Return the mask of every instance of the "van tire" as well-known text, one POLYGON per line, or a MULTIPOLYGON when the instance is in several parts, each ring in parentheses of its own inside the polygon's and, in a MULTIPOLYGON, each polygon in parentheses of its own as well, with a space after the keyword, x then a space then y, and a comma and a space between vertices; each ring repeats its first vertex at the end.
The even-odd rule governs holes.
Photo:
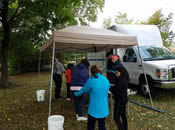
MULTIPOLYGON (((139 92, 140 92, 142 96, 149 98, 149 93, 146 87, 147 83, 146 85, 146 80, 142 78, 143 79, 141 79, 139 84, 140 84, 139 88, 139 92)), ((152 98, 154 98, 156 93, 156 89, 155 91, 156 88, 155 88, 151 78, 148 78, 148 81, 150 93, 152 98)))

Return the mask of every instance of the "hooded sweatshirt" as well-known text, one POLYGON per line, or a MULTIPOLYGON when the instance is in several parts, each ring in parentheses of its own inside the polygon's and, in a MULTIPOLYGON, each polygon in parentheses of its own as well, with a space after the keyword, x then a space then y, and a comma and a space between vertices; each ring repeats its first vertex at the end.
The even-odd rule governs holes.
POLYGON ((70 84, 71 88, 69 88, 73 91, 77 91, 81 89, 88 79, 89 77, 89 73, 87 67, 83 64, 79 63, 81 64, 76 65, 73 69, 71 75, 72 75, 70 84))

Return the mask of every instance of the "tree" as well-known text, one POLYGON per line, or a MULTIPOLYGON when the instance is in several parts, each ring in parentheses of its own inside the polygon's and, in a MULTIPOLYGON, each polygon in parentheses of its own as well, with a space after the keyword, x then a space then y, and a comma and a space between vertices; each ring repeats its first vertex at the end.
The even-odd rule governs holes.
POLYGON ((132 18, 133 19, 128 19, 127 13, 124 13, 118 12, 118 16, 117 14, 115 18, 115 23, 118 24, 132 24, 134 19, 132 18))
POLYGON ((169 46, 173 44, 173 39, 175 38, 175 34, 171 29, 171 28, 173 21, 173 13, 168 13, 170 14, 166 17, 163 15, 165 14, 163 14, 161 9, 158 10, 150 17, 149 18, 146 22, 143 23, 146 24, 150 24, 157 25, 160 31, 161 35, 164 45, 168 47, 169 46))
POLYGON ((105 19, 103 19, 103 27, 105 28, 109 28, 111 26, 112 20, 110 16, 109 18, 105 19))
MULTIPOLYGON (((134 18, 130 19, 128 18, 127 13, 124 13, 118 12, 118 15, 115 16, 115 21, 114 19, 116 25, 117 24, 132 24, 134 20, 134 18)), ((105 28, 109 28, 111 25, 112 27, 113 21, 111 17, 108 18, 103 20, 103 27, 105 28)))
POLYGON ((15 33, 21 33, 26 35, 27 37, 31 44, 34 44, 39 47, 49 35, 49 31, 50 31, 54 30, 56 26, 60 28, 71 25, 75 25, 79 23, 88 25, 88 21, 95 21, 98 10, 97 12, 98 9, 102 10, 104 4, 104 0, 99 0, 95 1, 91 0, 73 0, 75 1, 69 0, 29 0, 1 0, 0 3, 0 26, 2 26, 3 34, 1 46, 1 58, 2 70, 1 68, 2 75, 1 84, 2 82, 2 87, 8 87, 8 54, 10 43, 11 45, 10 39, 12 34, 15 33))

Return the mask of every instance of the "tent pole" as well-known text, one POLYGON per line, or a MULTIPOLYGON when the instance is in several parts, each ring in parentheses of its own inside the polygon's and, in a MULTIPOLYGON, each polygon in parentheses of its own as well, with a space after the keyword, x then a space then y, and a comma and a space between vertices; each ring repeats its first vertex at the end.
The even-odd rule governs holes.
POLYGON ((153 108, 152 96, 151 95, 149 86, 147 77, 145 73, 144 66, 143 62, 141 57, 140 50, 139 46, 137 45, 138 50, 139 54, 138 52, 141 62, 142 67, 143 65, 143 71, 146 82, 146 85, 148 86, 148 90, 150 101, 153 108))
POLYGON ((160 109, 148 106, 134 101, 135 100, 130 100, 128 101, 134 104, 138 105, 145 108, 156 111, 161 113, 165 113, 165 111, 164 110, 160 110, 160 109))
POLYGON ((77 57, 75 52, 74 61, 75 59, 75 64, 77 64, 77 57))
POLYGON ((49 105, 49 117, 51 114, 51 105, 52 93, 52 89, 53 75, 54 62, 55 52, 55 39, 53 42, 53 47, 52 60, 51 72, 50 83, 50 92, 49 105))
POLYGON ((38 83, 39 85, 37 86, 40 86, 40 70, 41 58, 41 51, 39 55, 39 59, 38 72, 38 83))

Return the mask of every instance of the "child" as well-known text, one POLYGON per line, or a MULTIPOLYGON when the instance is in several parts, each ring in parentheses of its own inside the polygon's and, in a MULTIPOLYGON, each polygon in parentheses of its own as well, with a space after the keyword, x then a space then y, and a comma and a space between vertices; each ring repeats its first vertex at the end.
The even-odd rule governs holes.
POLYGON ((111 87, 110 91, 112 92, 114 99, 115 103, 114 112, 114 119, 117 125, 119 130, 126 130, 128 129, 126 113, 126 105, 128 101, 127 89, 128 87, 129 75, 126 69, 122 66, 117 66, 115 69, 116 80, 115 85, 111 87), (121 120, 120 118, 121 116, 121 120))
POLYGON ((67 84, 67 96, 66 100, 70 100, 70 89, 71 75, 71 71, 73 67, 73 64, 68 64, 67 69, 65 73, 66 80, 67 84))

